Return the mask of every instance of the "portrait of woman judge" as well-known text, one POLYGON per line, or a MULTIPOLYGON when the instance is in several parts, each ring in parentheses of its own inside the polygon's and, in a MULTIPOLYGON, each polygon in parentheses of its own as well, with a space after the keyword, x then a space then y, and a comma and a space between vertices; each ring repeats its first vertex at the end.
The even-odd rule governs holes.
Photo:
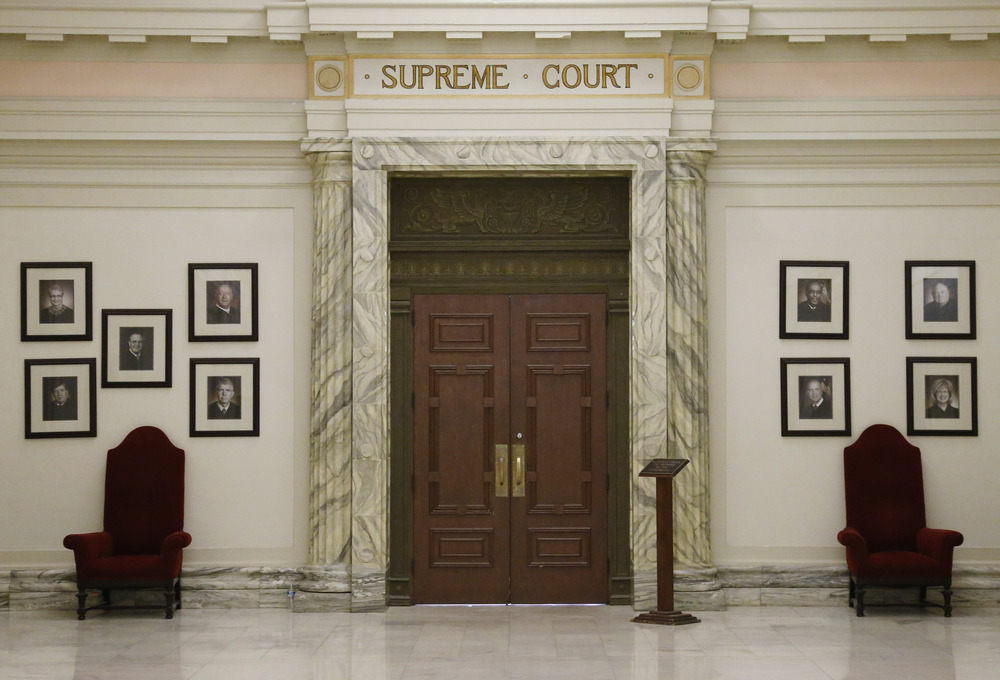
POLYGON ((957 288, 958 280, 954 278, 926 278, 924 282, 924 298, 923 321, 928 322, 956 322, 958 318, 958 305, 957 288))
POLYGON ((925 414, 927 419, 948 418, 960 418, 958 394, 959 377, 954 375, 946 376, 925 376, 926 400, 926 409, 925 414))
POLYGON ((74 295, 74 282, 70 280, 40 280, 39 285, 39 294, 41 302, 39 320, 40 324, 56 324, 65 323, 69 324, 74 322, 74 310, 72 306, 74 295))

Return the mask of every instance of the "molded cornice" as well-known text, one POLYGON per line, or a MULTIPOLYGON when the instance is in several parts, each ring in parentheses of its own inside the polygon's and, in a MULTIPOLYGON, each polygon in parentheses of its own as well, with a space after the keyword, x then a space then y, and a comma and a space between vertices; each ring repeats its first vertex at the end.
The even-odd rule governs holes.
POLYGON ((565 38, 577 33, 621 32, 628 38, 656 38, 672 32, 707 33, 720 40, 737 41, 754 36, 785 36, 792 42, 822 42, 829 36, 868 36, 872 42, 900 42, 910 35, 947 35, 954 40, 983 40, 1000 31, 1000 0, 959 0, 955 4, 926 0, 491 0, 301 0, 270 2, 263 0, 210 0, 206 3, 193 0, 44 0, 11 2, 0 0, 0 33, 25 35, 29 40, 60 41, 70 35, 107 35, 112 42, 142 42, 153 36, 189 36, 193 42, 222 43, 234 37, 267 37, 276 41, 301 41, 304 35, 338 33, 364 38, 390 39, 401 33, 444 33, 447 38, 467 40, 481 38, 484 33, 529 33, 540 39, 565 38))

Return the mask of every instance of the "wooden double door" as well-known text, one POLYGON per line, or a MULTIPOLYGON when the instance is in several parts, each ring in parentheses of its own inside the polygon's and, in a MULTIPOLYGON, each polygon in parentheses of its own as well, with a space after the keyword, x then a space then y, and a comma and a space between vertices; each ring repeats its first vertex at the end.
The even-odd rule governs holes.
POLYGON ((440 295, 414 295, 414 493, 412 602, 417 603, 604 603, 608 601, 608 467, 607 456, 606 299, 604 294, 440 295))

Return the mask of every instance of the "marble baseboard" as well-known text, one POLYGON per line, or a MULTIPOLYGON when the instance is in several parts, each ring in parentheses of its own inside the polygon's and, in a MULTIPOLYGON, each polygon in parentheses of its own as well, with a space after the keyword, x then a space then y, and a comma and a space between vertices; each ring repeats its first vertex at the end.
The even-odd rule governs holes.
MULTIPOLYGON (((715 611, 744 606, 847 606, 849 577, 844 565, 741 565, 688 574, 679 570, 675 576, 674 607, 683 611, 715 611)), ((374 574, 355 579, 353 593, 338 580, 337 592, 314 592, 297 589, 306 569, 246 567, 186 568, 182 575, 182 602, 184 608, 225 608, 229 609, 288 608, 288 590, 295 591, 293 610, 297 612, 348 612, 381 611, 385 609, 384 579, 374 574)), ((0 570, 0 610, 21 611, 48 609, 75 610, 77 605, 75 576, 73 570, 0 570)), ((953 585, 955 607, 1000 607, 1000 565, 955 566, 953 585)), ((637 611, 656 609, 655 574, 644 573, 635 575, 633 608, 637 611)), ((917 589, 870 588, 865 599, 868 604, 912 604, 917 602, 917 589)), ((160 605, 163 596, 149 591, 114 591, 114 603, 160 605)), ((939 589, 930 589, 928 599, 940 602, 939 589)))

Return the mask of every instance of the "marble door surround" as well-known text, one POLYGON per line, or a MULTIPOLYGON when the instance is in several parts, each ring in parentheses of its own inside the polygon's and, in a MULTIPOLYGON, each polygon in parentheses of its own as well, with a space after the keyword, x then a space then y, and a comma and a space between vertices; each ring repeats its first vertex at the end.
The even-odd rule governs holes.
MULTIPOLYGON (((677 598, 684 607, 696 601, 700 609, 724 607, 723 597, 710 556, 709 531, 704 171, 715 145, 712 141, 649 137, 554 140, 362 138, 305 140, 302 145, 314 174, 313 351, 309 561, 299 588, 303 605, 311 600, 320 608, 350 608, 353 612, 385 608, 388 555, 389 461, 389 334, 388 175, 393 172, 625 172, 631 177, 630 292, 630 460, 636 473, 652 458, 686 458, 692 462, 675 483, 675 557, 677 598)), ((632 487, 631 529, 635 608, 655 606, 655 484, 636 477, 632 487)))

